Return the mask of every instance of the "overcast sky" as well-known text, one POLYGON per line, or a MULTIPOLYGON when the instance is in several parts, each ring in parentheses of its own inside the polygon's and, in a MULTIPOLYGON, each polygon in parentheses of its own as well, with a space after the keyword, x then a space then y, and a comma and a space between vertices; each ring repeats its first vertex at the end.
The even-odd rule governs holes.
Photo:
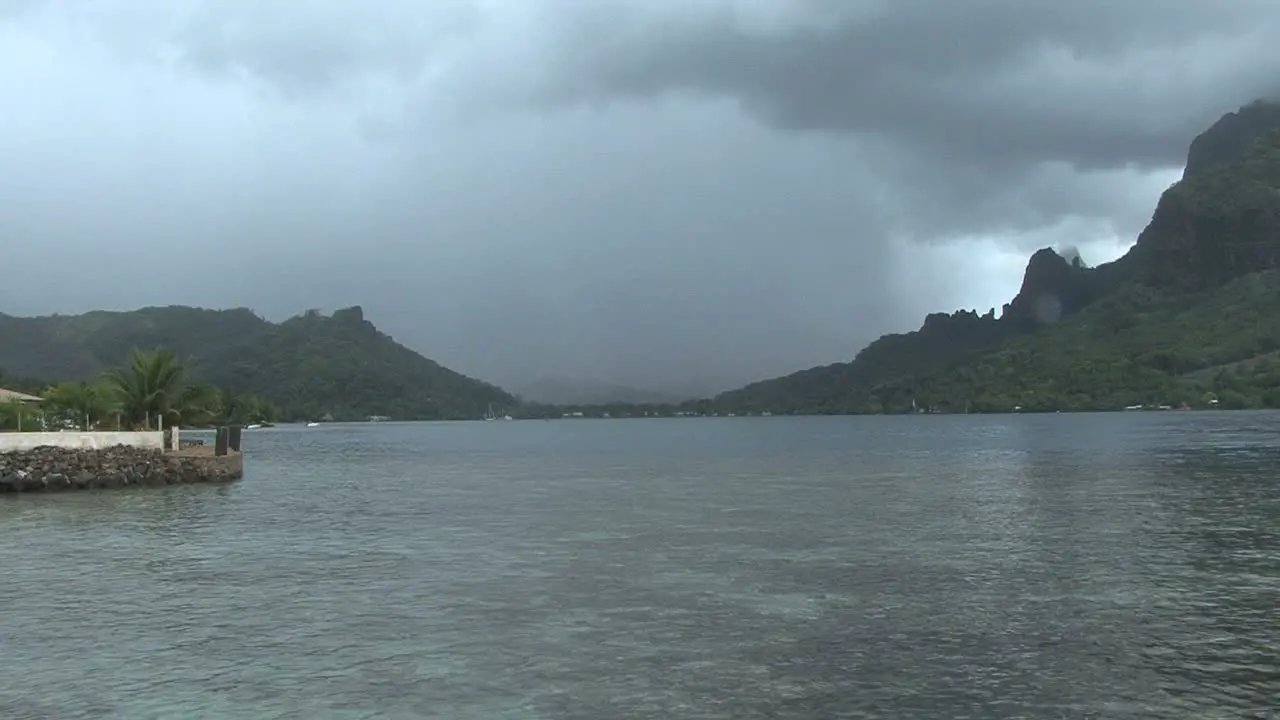
POLYGON ((514 386, 539 375, 598 378, 650 387, 714 389, 845 359, 882 332, 915 329, 926 312, 998 306, 1015 292, 1027 255, 1037 247, 1075 245, 1091 264, 1119 256, 1149 218, 1159 193, 1179 176, 1189 139, 1226 111, 1280 89, 1280 2, 1271 0, 409 0, 0 0, 0 311, 25 315, 161 304, 252 307, 270 318, 361 303, 368 318, 402 342, 462 372, 514 386))

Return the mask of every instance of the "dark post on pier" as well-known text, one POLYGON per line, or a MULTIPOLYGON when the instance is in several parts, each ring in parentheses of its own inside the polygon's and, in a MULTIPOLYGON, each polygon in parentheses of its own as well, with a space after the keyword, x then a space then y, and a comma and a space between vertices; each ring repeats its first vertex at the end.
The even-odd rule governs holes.
POLYGON ((227 428, 229 434, 228 439, 228 446, 231 451, 237 452, 241 452, 241 441, 242 427, 237 425, 227 428))
POLYGON ((215 440, 215 456, 224 456, 228 454, 229 434, 229 428, 225 426, 219 426, 216 431, 215 440))

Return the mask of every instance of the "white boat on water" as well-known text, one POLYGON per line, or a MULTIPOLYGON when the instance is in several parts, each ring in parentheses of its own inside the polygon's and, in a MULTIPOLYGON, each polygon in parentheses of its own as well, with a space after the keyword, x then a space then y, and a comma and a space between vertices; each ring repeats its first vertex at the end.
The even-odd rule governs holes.
MULTIPOLYGON (((483 418, 484 421, 489 422, 500 418, 494 414, 492 403, 488 404, 488 405, 487 411, 483 418)), ((508 414, 504 414, 500 419, 507 421, 513 420, 513 417, 508 414)))
POLYGON ((245 426, 245 429, 250 430, 257 429, 261 429, 263 425, 259 424, 252 424, 245 426))
POLYGON ((321 424, 318 422, 313 422, 308 422, 305 427, 312 428, 317 427, 321 424))

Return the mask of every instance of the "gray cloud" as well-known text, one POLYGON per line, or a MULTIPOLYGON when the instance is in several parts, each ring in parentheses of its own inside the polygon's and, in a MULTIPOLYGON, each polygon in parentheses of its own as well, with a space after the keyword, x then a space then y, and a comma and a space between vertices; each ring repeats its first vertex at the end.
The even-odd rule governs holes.
POLYGON ((773 24, 714 6, 674 24, 665 13, 635 9, 621 22, 610 5, 565 27, 557 74, 531 92, 532 99, 552 105, 677 94, 733 99, 752 115, 780 130, 856 139, 879 152, 875 165, 898 185, 896 194, 917 235, 940 240, 975 232, 1028 230, 1073 214, 1119 218, 1119 231, 1129 234, 1148 208, 1115 209, 1116 185, 1133 184, 1106 172, 1124 169, 1155 171, 1181 165, 1190 139, 1224 112, 1256 97, 1280 95, 1280 57, 1272 48, 1280 31, 1280 6, 1265 0, 1208 4, 1195 0, 1172 0, 1158 5, 1090 0, 1074 3, 998 0, 960 3, 914 0, 890 3, 810 0, 784 4, 794 11, 773 24))
POLYGON ((675 26, 659 11, 639 12, 621 24, 608 4, 565 31, 571 52, 560 55, 562 73, 544 90, 551 101, 613 95, 653 96, 670 90, 733 97, 764 120, 783 129, 879 135, 943 158, 979 159, 986 165, 1062 161, 1088 170, 1132 165, 1166 167, 1182 159, 1188 137, 1229 108, 1247 99, 1280 91, 1273 41, 1280 31, 1280 8, 1268 0, 1240 0, 1210 4, 1195 0, 1172 0, 1154 4, 1089 0, 1072 3, 1002 0, 956 3, 937 0, 901 0, 893 3, 811 0, 793 4, 827 22, 796 24, 784 31, 762 32, 724 10, 708 12, 675 26))
POLYGON ((604 0, 592 3, 483 0, 379 3, 101 0, 90 5, 0 0, 0 96, 12 100, 0 116, 0 266, 57 269, 56 292, 41 275, 20 275, 0 285, 0 311, 27 313, 174 303, 253 307, 270 316, 361 303, 371 319, 417 349, 463 371, 512 384, 542 375, 591 377, 647 386, 712 389, 845 358, 881 332, 912 328, 925 311, 1000 304, 1016 287, 1027 250, 1044 245, 1078 246, 1090 264, 1121 251, 1148 219, 1158 193, 1177 176, 1190 138, 1220 114, 1273 89, 1280 65, 1268 42, 1280 32, 1280 7, 1270 2, 1101 3, 782 0, 604 0))
POLYGON ((194 69, 217 76, 244 76, 261 78, 291 93, 317 93, 382 73, 400 82, 412 80, 453 43, 481 31, 484 19, 478 7, 465 0, 446 0, 429 3, 381 3, 377 8, 363 4, 325 0, 281 11, 281 5, 247 0, 222 0, 201 5, 177 24, 171 39, 182 49, 182 59, 194 69))

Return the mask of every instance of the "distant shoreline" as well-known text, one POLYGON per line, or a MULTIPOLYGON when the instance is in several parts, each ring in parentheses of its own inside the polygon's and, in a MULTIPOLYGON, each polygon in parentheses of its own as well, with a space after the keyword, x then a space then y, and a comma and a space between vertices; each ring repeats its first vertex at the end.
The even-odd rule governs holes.
MULTIPOLYGON (((1092 414, 1156 414, 1270 412, 1280 412, 1280 408, 1182 408, 1133 410, 1119 409, 1045 410, 951 412, 881 413, 774 413, 766 415, 757 413, 661 415, 633 415, 621 414, 595 415, 585 414, 579 417, 547 416, 515 416, 509 421, 501 421, 497 424, 521 421, 562 421, 566 422, 600 420, 707 420, 805 418, 841 417, 852 418, 931 416, 935 417, 982 416, 986 417, 1005 416, 1081 415, 1092 414)), ((282 422, 270 427, 258 428, 247 432, 276 429, 299 430, 320 430, 327 426, 346 427, 373 425, 397 425, 426 423, 441 424, 487 424, 483 419, 396 419, 373 422, 361 420, 327 422, 310 428, 305 422, 282 422)), ((184 433, 214 432, 214 428, 183 428, 184 433)))

